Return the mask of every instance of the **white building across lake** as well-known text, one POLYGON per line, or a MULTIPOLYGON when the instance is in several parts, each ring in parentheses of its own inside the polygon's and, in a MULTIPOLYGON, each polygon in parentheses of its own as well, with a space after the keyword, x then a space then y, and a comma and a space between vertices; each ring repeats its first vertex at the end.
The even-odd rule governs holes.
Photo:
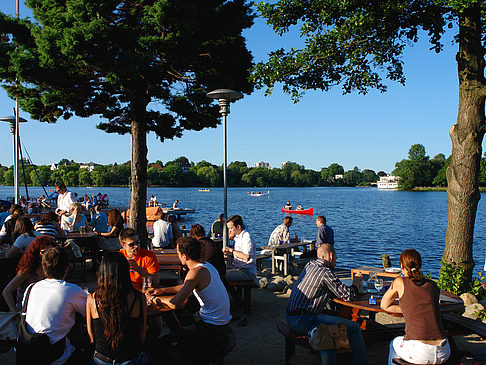
POLYGON ((389 176, 384 176, 380 177, 380 179, 377 183, 378 190, 379 189, 398 189, 398 183, 399 177, 397 176, 393 176, 387 175, 389 176))

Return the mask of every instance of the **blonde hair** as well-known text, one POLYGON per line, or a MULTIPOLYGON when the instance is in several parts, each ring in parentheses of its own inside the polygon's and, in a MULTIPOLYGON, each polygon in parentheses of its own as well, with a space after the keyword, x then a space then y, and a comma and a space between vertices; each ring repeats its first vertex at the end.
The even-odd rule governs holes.
POLYGON ((72 204, 70 208, 70 212, 72 213, 76 210, 78 209, 82 211, 83 207, 80 203, 76 202, 72 204))

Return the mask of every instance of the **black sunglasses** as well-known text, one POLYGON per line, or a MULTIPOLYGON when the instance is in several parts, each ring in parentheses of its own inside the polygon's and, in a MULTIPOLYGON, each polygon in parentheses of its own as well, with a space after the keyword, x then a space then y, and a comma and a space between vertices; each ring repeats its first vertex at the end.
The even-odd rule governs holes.
POLYGON ((130 243, 127 244, 127 246, 133 248, 131 247, 140 246, 140 242, 138 239, 137 241, 130 243))

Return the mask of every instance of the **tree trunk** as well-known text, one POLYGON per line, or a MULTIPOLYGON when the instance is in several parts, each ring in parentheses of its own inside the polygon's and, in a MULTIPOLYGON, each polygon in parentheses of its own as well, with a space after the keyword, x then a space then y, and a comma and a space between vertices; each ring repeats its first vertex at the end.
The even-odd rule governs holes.
POLYGON ((459 101, 457 123, 450 129, 450 135, 452 142, 452 150, 451 163, 447 170, 448 188, 448 215, 446 239, 443 260, 448 263, 466 265, 466 282, 471 281, 474 264, 472 252, 474 227, 477 207, 480 197, 478 185, 478 180, 482 150, 481 146, 483 138, 485 125, 484 106, 485 93, 484 70, 484 50, 481 44, 481 22, 480 1, 466 10, 459 16, 459 51, 457 55, 459 83, 459 101))
POLYGON ((145 114, 145 108, 137 113, 137 109, 132 102, 132 111, 134 115, 138 116, 131 124, 132 151, 131 168, 131 190, 130 213, 130 227, 134 229, 138 232, 142 247, 147 247, 146 211, 147 189, 147 157, 146 124, 144 120, 138 119, 145 114))

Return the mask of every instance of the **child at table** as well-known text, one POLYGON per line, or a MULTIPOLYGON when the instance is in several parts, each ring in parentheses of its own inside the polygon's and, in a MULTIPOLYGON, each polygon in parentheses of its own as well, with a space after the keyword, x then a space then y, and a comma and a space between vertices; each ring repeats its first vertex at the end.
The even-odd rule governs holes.
POLYGON ((392 359, 399 358, 415 364, 441 364, 447 361, 450 355, 450 347, 443 328, 440 317, 439 300, 440 290, 433 281, 425 279, 421 271, 422 260, 420 254, 414 249, 409 249, 402 252, 400 256, 400 261, 403 277, 396 278, 392 285, 384 295, 381 302, 381 308, 392 313, 402 313, 405 320, 405 336, 396 337, 390 344, 388 364, 393 364, 392 359), (399 298, 399 304, 395 303, 395 298, 399 298))

